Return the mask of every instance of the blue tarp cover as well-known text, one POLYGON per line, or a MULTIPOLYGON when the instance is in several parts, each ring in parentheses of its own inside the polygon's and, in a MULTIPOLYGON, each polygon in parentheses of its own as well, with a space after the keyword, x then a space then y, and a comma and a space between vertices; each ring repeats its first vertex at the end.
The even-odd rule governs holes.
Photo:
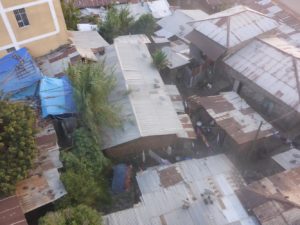
POLYGON ((11 93, 15 93, 21 91, 25 88, 31 86, 42 78, 42 74, 26 48, 22 48, 19 50, 11 53, 7 55, 0 59, 0 90, 5 94, 11 93))
POLYGON ((113 167, 113 173, 112 188, 112 192, 116 194, 119 193, 121 193, 125 191, 125 184, 126 180, 127 168, 128 168, 126 164, 119 164, 113 167))
POLYGON ((65 75, 64 77, 60 78, 53 78, 45 77, 41 80, 39 93, 41 100, 42 112, 42 116, 45 117, 49 115, 60 115, 70 113, 75 113, 76 109, 73 97, 73 90, 69 80, 65 75))

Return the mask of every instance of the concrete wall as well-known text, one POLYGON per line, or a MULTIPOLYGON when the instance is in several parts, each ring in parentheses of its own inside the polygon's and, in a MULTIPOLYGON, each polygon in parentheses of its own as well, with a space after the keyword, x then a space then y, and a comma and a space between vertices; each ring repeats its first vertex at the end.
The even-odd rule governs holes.
POLYGON ((60 3, 60 0, 24 0, 0 0, 3 8, 0 7, 0 56, 7 54, 6 49, 13 47, 17 49, 23 47, 27 47, 32 55, 35 57, 41 56, 48 53, 52 50, 56 49, 62 45, 68 43, 68 38, 64 19, 60 3), (19 27, 16 20, 13 9, 24 8, 29 21, 29 25, 24 27, 19 27), (10 35, 8 29, 12 30, 10 35))

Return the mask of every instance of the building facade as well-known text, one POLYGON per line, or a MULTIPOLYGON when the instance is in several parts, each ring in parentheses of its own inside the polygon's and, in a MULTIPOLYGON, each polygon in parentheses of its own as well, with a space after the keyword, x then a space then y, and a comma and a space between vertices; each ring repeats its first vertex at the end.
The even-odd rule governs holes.
POLYGON ((26 47, 34 57, 38 57, 58 48, 60 46, 67 43, 68 39, 66 27, 61 7, 59 0, 0 0, 0 57, 5 55, 10 52, 19 48, 26 47))

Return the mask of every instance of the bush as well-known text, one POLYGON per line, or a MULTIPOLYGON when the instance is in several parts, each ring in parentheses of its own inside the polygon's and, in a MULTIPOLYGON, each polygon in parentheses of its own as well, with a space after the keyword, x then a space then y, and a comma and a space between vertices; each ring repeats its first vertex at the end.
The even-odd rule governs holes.
POLYGON ((102 225, 102 218, 100 214, 95 210, 91 208, 84 205, 79 205, 76 207, 70 207, 59 211, 47 213, 46 215, 39 220, 39 225, 102 225))
POLYGON ((33 165, 33 160, 37 154, 34 135, 35 117, 34 112, 28 106, 17 103, 11 103, 4 101, 0 101, 0 176, 0 195, 7 195, 12 194, 15 189, 15 184, 19 181, 27 177, 29 171, 33 165))

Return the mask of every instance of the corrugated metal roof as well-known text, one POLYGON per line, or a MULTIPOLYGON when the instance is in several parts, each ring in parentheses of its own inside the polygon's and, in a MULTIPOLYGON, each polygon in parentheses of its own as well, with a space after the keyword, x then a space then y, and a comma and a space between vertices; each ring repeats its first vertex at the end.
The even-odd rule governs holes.
POLYGON ((158 19, 171 15, 170 6, 167 0, 156 0, 152 1, 148 1, 147 3, 152 13, 152 16, 157 19, 158 19))
POLYGON ((136 38, 133 36, 128 36, 114 41, 114 48, 107 49, 105 56, 106 61, 108 66, 112 66, 117 80, 117 85, 110 97, 110 102, 121 107, 120 112, 123 122, 123 128, 119 129, 106 129, 106 133, 104 143, 104 148, 108 148, 114 146, 142 137, 160 135, 175 134, 179 132, 183 129, 181 125, 171 101, 165 90, 165 86, 159 73, 152 63, 152 58, 147 48, 146 44, 139 42, 140 38, 136 38))
POLYGON ((297 111, 300 112, 300 104, 299 93, 297 87, 297 79, 300 79, 300 75, 298 71, 300 71, 300 63, 299 54, 300 49, 288 43, 287 41, 276 38, 269 38, 267 39, 258 39, 253 41, 245 47, 228 57, 224 59, 224 62, 233 69, 240 73, 240 75, 246 78, 254 83, 270 94, 297 111))
POLYGON ((191 96, 189 99, 193 107, 201 106, 205 108, 207 112, 216 122, 221 128, 225 130, 228 135, 238 144, 243 144, 249 142, 253 140, 257 132, 261 122, 263 122, 258 135, 257 139, 268 137, 274 134, 275 129, 247 104, 237 93, 233 92, 224 92, 219 95, 215 96, 202 97, 198 96, 191 96))
POLYGON ((296 149, 291 149, 291 150, 281 153, 278 154, 273 156, 272 159, 276 161, 280 166, 287 170, 300 167, 300 150, 296 149))
POLYGON ((166 91, 172 102, 177 113, 184 113, 185 111, 184 105, 183 104, 183 100, 176 85, 165 85, 165 87, 166 91))
POLYGON ((6 198, 0 199, 0 224, 3 225, 28 225, 24 215, 19 204, 19 201, 17 197, 15 196, 11 196, 6 198))
POLYGON ((267 16, 253 10, 244 6, 237 6, 227 10, 214 14, 194 24, 195 30, 220 45, 228 49, 236 46, 262 34, 272 30, 278 27, 279 25, 276 21, 267 16))
POLYGON ((138 2, 138 0, 75 0, 74 5, 75 7, 80 8, 96 8, 104 6, 108 6, 108 5, 124 3, 133 2, 138 2))
POLYGON ((59 158, 59 148, 57 144, 57 139, 55 131, 53 125, 47 122, 40 127, 40 132, 36 136, 36 141, 38 152, 38 156, 34 162, 34 167, 29 173, 30 177, 21 181, 16 184, 16 194, 19 199, 21 207, 24 213, 26 213, 52 202, 60 198, 66 194, 66 191, 60 179, 58 168, 62 168, 62 164, 59 158))
POLYGON ((134 35, 130 35, 118 36, 118 37, 114 39, 114 44, 119 43, 137 44, 135 43, 143 44, 147 44, 151 43, 151 42, 147 36, 143 34, 138 34, 134 35))
POLYGON ((166 166, 154 167, 138 173, 136 177, 141 193, 141 202, 134 206, 133 208, 113 213, 105 216, 103 221, 107 225, 179 225, 186 224, 190 225, 233 224, 256 224, 253 218, 250 217, 235 194, 235 190, 245 184, 243 180, 232 164, 224 154, 201 159, 193 159, 166 166), (204 198, 207 199, 208 194, 213 203, 205 203, 204 198))
MULTIPOLYGON (((184 40, 186 40, 185 37, 187 34, 193 30, 193 27, 187 23, 193 21, 202 19, 208 16, 208 14, 207 14, 201 10, 176 10, 173 14, 158 21, 157 23, 161 28, 170 33, 173 35, 175 35, 184 40)), ((170 37, 169 33, 166 38, 170 37)), ((155 34, 159 36, 159 33, 155 34)))
POLYGON ((102 51, 104 47, 105 47, 109 45, 99 34, 97 31, 68 31, 69 37, 76 49, 81 56, 82 58, 86 58, 95 61, 97 61, 97 57, 95 54, 102 51))
POLYGON ((287 225, 291 225, 300 224, 300 168, 290 170, 268 177, 262 179, 258 181, 254 182, 250 184, 244 188, 238 191, 238 195, 244 205, 248 209, 252 211, 259 221, 261 225, 270 225, 274 224, 287 225))

